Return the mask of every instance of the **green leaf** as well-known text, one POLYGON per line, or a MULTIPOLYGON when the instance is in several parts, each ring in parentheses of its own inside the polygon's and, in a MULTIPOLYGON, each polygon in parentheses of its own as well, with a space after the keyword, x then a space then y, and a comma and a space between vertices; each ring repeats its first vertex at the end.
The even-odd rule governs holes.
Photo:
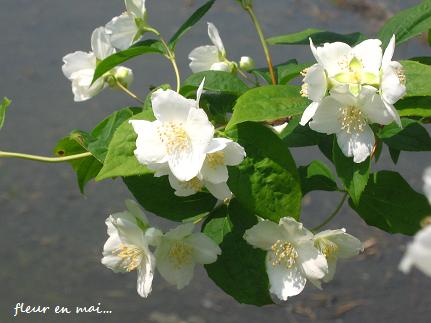
POLYGON ((431 97, 410 97, 401 100, 396 103, 395 106, 399 113, 400 117, 431 117, 431 97))
POLYGON ((310 28, 296 33, 272 37, 267 40, 270 45, 309 45, 309 38, 312 38, 313 42, 316 46, 321 45, 327 42, 337 42, 337 41, 346 43, 350 45, 354 45, 364 40, 365 40, 365 36, 360 33, 343 34, 339 34, 318 29, 310 28))
POLYGON ((336 180, 330 169, 322 162, 316 160, 306 166, 302 166, 298 169, 301 181, 302 192, 303 196, 310 192, 319 190, 324 191, 339 191, 338 187, 336 183, 336 180))
POLYGON ((227 129, 231 128, 235 125, 248 121, 260 122, 263 121, 271 121, 288 117, 301 115, 309 103, 307 99, 301 96, 299 87, 290 85, 268 85, 250 90, 239 98, 234 108, 234 112, 232 117, 226 128, 227 129))
POLYGON ((397 150, 389 147, 389 150, 390 156, 394 164, 397 164, 400 156, 401 152, 400 150, 397 150))
MULTIPOLYGON (((301 72, 308 67, 312 65, 311 63, 298 64, 297 60, 293 59, 281 64, 279 64, 274 66, 277 76, 278 84, 286 84, 290 81, 301 75, 301 72)), ((272 83, 270 73, 268 68, 258 68, 260 69, 255 69, 251 71, 253 73, 258 76, 262 77, 264 79, 269 83, 272 83)))
POLYGON ((240 303, 256 305, 261 306, 273 303, 269 291, 269 280, 267 275, 265 262, 266 252, 260 249, 254 248, 242 238, 246 230, 257 224, 257 219, 254 214, 243 208, 238 201, 234 199, 230 203, 228 208, 224 207, 219 209, 212 214, 204 224, 203 228, 203 232, 219 244, 222 251, 216 262, 205 266, 208 276, 225 292, 230 295, 240 303))
POLYGON ((301 200, 302 196, 298 172, 294 161, 289 150, 283 142, 272 130, 265 126, 260 124, 247 122, 243 124, 238 125, 238 141, 245 149, 247 153, 247 158, 237 167, 230 167, 228 184, 233 193, 244 206, 248 207, 250 211, 264 218, 269 219, 278 223, 279 219, 285 216, 290 216, 296 219, 300 218, 301 200))
POLYGON ((429 81, 431 78, 431 66, 412 61, 401 61, 402 66, 403 66, 406 78, 406 84, 407 90, 406 97, 412 97, 431 96, 431 84, 429 81))
POLYGON ((76 131, 72 132, 71 137, 79 143, 96 158, 102 163, 104 162, 108 149, 110 143, 114 134, 120 125, 132 117, 132 116, 142 112, 142 108, 128 107, 115 112, 98 124, 90 134, 80 131, 76 131))
POLYGON ((425 196, 416 192, 410 186, 399 173, 388 171, 382 171, 374 174, 370 177, 368 184, 360 199, 360 203, 356 206, 350 203, 352 208, 364 219, 367 224, 377 227, 389 233, 400 233, 408 235, 413 235, 421 228, 420 223, 422 219, 431 214, 431 208, 425 196))
POLYGON ((397 44, 403 43, 411 38, 429 30, 431 25, 431 0, 424 0, 418 5, 401 11, 386 22, 378 33, 378 37, 382 42, 384 47, 388 44, 392 36, 395 35, 397 44))
POLYGON ((199 193, 186 197, 179 197, 174 194, 174 191, 171 187, 167 176, 156 178, 152 173, 139 176, 124 177, 123 179, 129 190, 140 204, 146 210, 164 218, 174 221, 181 221, 211 211, 214 207, 217 201, 213 196, 208 193, 199 193))
POLYGON ((428 132, 420 123, 415 120, 404 118, 400 121, 402 121, 403 128, 398 127, 395 123, 385 126, 378 134, 379 138, 383 140, 389 147, 396 150, 405 151, 431 151, 431 140, 430 136, 428 132))
POLYGON ((196 73, 190 76, 184 81, 183 86, 180 92, 183 96, 191 91, 195 92, 201 83, 204 77, 205 79, 204 90, 223 92, 227 94, 231 94, 239 96, 249 90, 248 86, 236 76, 231 73, 220 71, 206 71, 202 72, 196 73))
MULTIPOLYGON (((101 170, 96 179, 98 181, 104 180, 104 179, 123 176, 122 177, 153 173, 146 167, 138 162, 134 154, 134 150, 136 149, 136 143, 137 135, 133 129, 132 125, 124 121, 114 134, 110 142, 102 170, 101 170)), ((153 121, 154 117, 151 110, 147 110, 132 117, 133 120, 146 120, 153 121)))
POLYGON ((162 43, 158 40, 149 39, 137 43, 125 50, 116 53, 106 58, 98 63, 94 75, 92 83, 93 83, 103 75, 108 72, 115 67, 135 57, 140 56, 146 54, 165 54, 165 50, 162 43))
POLYGON ((7 98, 5 97, 0 105, 0 128, 1 130, 4 125, 6 111, 8 107, 11 103, 11 101, 7 98))
POLYGON ((178 30, 174 35, 169 41, 169 47, 173 50, 175 50, 176 45, 179 39, 193 26, 209 11, 213 4, 214 4, 215 0, 212 0, 207 2, 202 6, 195 11, 189 18, 178 30))
POLYGON ((285 129, 281 132, 280 136, 286 144, 290 147, 302 147, 318 145, 323 135, 310 129, 308 125, 303 126, 299 124, 301 116, 297 116, 290 120, 287 125, 285 129))
MULTIPOLYGON (((82 194, 84 194, 84 189, 86 184, 90 181, 96 177, 102 167, 102 165, 94 156, 90 156, 85 158, 69 161, 69 163, 77 174, 77 178, 79 187, 82 194)), ((66 137, 59 141, 57 145, 54 150, 54 154, 60 157, 64 157, 72 155, 81 154, 87 151, 76 141, 70 137, 66 137)))
POLYGON ((422 64, 429 65, 431 65, 431 57, 425 56, 420 56, 422 57, 418 57, 410 58, 409 61, 414 61, 418 62, 422 64))
POLYGON ((365 161, 361 163, 355 163, 352 158, 346 157, 341 150, 338 145, 334 137, 333 152, 332 157, 336 170, 338 176, 341 180, 345 188, 348 193, 354 204, 358 204, 361 196, 366 186, 369 177, 370 165, 370 157, 365 161))

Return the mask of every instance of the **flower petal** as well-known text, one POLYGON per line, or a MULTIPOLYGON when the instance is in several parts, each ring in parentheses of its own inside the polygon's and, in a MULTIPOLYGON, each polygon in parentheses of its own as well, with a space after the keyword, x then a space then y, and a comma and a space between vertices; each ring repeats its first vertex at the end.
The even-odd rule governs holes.
POLYGON ((159 89, 153 93, 151 98, 152 104, 152 108, 156 119, 162 122, 185 122, 189 114, 190 109, 195 108, 196 100, 187 99, 181 95, 174 91, 168 89, 168 90, 159 89))
POLYGON ((384 53, 382 61, 382 69, 386 69, 391 62, 393 57, 396 43, 396 39, 395 35, 393 35, 384 53))
POLYGON ((130 120, 129 123, 131 123, 135 131, 138 135, 136 143, 136 149, 134 153, 137 159, 141 164, 162 163, 166 162, 166 149, 160 138, 157 131, 158 123, 156 122, 151 122, 144 120, 130 120))
POLYGON ((131 14, 137 18, 144 19, 146 14, 145 0, 125 0, 125 5, 128 13, 131 14))
POLYGON ((297 221, 291 217, 284 217, 279 220, 279 225, 283 230, 284 240, 292 242, 297 242, 312 241, 313 235, 310 231, 303 226, 303 224, 297 221))
POLYGON ((326 239, 333 242, 337 245, 337 249, 334 255, 335 256, 343 259, 347 259, 355 256, 359 254, 363 250, 363 246, 361 241, 355 237, 347 233, 345 229, 340 229, 336 230, 326 230, 319 233, 315 235, 315 240, 322 238, 326 239))
POLYGON ((140 296, 146 298, 151 292, 155 266, 155 257, 150 253, 145 255, 145 258, 137 269, 137 291, 140 296))
POLYGON ((208 25, 208 33, 209 37, 212 42, 216 47, 219 53, 223 56, 225 56, 226 52, 222 41, 219 34, 218 30, 215 26, 215 25, 209 22, 208 25))
POLYGON ((246 154, 245 150, 242 146, 237 143, 233 141, 229 141, 226 146, 224 150, 224 160, 226 165, 230 166, 234 166, 239 165, 243 161, 246 156, 246 154))
POLYGON ((301 293, 305 287, 306 283, 306 278, 303 273, 301 269, 297 266, 293 266, 292 268, 288 268, 283 265, 273 265, 271 259, 270 253, 268 252, 266 260, 266 269, 268 276, 270 284, 270 292, 277 296, 281 300, 286 301, 290 297, 295 296, 301 293))
POLYGON ((65 76, 70 80, 73 74, 82 70, 95 70, 96 66, 96 58, 94 54, 90 52, 91 53, 81 52, 83 51, 79 51, 66 55, 63 59, 64 65, 62 66, 62 70, 65 76))
POLYGON ((423 181, 424 183, 423 190, 428 199, 430 204, 431 204, 431 167, 428 167, 425 171, 423 175, 423 181))
POLYGON ((124 13, 121 15, 113 18, 106 26, 106 32, 110 35, 110 39, 113 46, 121 50, 124 50, 130 47, 136 40, 136 36, 139 30, 135 22, 135 17, 127 13, 124 13))
MULTIPOLYGON (((197 187, 194 186, 187 182, 183 182, 178 180, 172 173, 170 173, 168 179, 169 177, 169 182, 171 186, 175 191, 175 195, 177 196, 184 197, 193 195, 197 193, 198 191, 197 187)), ((200 181, 197 179, 196 179, 196 180, 200 181)))
POLYGON ((298 254, 298 259, 305 274, 308 278, 315 279, 322 279, 328 272, 328 266, 327 261, 324 255, 318 251, 314 244, 312 240, 298 244, 296 247, 296 250, 298 254))
POLYGON ((312 102, 304 111, 303 113, 299 124, 303 126, 305 126, 314 116, 316 112, 319 107, 320 103, 318 102, 312 102))
POLYGON ((315 131, 328 134, 338 133, 341 129, 342 126, 340 120, 339 120, 341 104, 332 97, 327 97, 322 100, 319 107, 314 114, 313 119, 309 124, 310 128, 315 131))
POLYGON ((398 74, 398 71, 402 70, 403 68, 401 64, 397 62, 391 62, 384 70, 383 68, 381 88, 383 99, 390 104, 394 104, 404 96, 406 92, 406 86, 402 83, 398 74))
POLYGON ((373 149, 375 143, 375 139, 374 134, 371 128, 367 125, 366 125, 363 132, 359 133, 354 133, 350 134, 345 131, 343 131, 337 134, 337 141, 339 146, 343 152, 345 156, 350 157, 354 157, 353 159, 355 163, 360 163, 366 160, 371 153, 373 149))
POLYGON ((209 237, 202 233, 195 233, 184 239, 184 242, 193 248, 193 257, 196 263, 201 264, 208 264, 212 263, 216 261, 218 256, 221 255, 221 250, 219 246, 212 240, 209 237))
POLYGON ((279 225, 271 221, 267 220, 263 220, 255 225, 249 229, 245 231, 244 238, 248 243, 256 248, 259 248, 264 250, 269 251, 273 245, 277 240, 284 240, 283 232, 279 225))
POLYGON ((196 73, 204 71, 209 71, 213 65, 220 62, 218 51, 216 46, 201 46, 196 48, 189 54, 189 58, 191 61, 189 65, 193 73, 196 73))
POLYGON ((211 194, 219 200, 223 201, 226 199, 228 199, 232 198, 232 193, 229 188, 226 182, 224 182, 216 184, 209 182, 205 182, 205 186, 211 194))
POLYGON ((324 282, 326 283, 332 281, 335 275, 336 271, 337 259, 333 257, 329 257, 327 258, 328 268, 328 272, 323 279, 324 282))
POLYGON ((193 223, 186 223, 181 225, 180 225, 173 229, 172 229, 165 234, 166 237, 173 240, 181 240, 192 234, 195 226, 193 223))
POLYGON ((115 51, 111 44, 110 38, 106 32, 105 27, 100 27, 96 29, 93 32, 91 39, 91 46, 94 53, 96 57, 100 60, 102 60, 113 54, 115 51))
POLYGON ((325 70, 323 68, 320 64, 315 64, 309 68, 303 80, 304 83, 307 84, 307 94, 309 99, 315 102, 320 102, 326 94, 327 90, 327 82, 325 70))
POLYGON ((368 120, 372 123, 377 123, 383 125, 391 124, 394 120, 394 116, 389 112, 380 95, 372 87, 364 86, 360 94, 359 93, 360 108, 366 115, 368 120))
POLYGON ((349 60, 351 54, 352 48, 347 44, 340 42, 336 42, 332 43, 325 43, 323 47, 317 47, 317 54, 321 63, 327 72, 329 77, 333 77, 335 75, 343 71, 342 70, 339 64, 341 60, 349 60))
POLYGON ((378 76, 382 63, 382 56, 381 41, 377 39, 368 39, 355 46, 352 50, 353 55, 360 60, 362 64, 365 71, 370 72, 378 76))
POLYGON ((233 67, 232 66, 232 65, 227 62, 217 62, 213 64, 212 63, 210 70, 215 71, 231 72, 233 67))

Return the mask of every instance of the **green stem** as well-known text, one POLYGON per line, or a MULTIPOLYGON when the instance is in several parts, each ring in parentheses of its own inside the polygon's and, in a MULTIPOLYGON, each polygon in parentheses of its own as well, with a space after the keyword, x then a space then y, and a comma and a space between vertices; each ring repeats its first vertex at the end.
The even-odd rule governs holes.
POLYGON ((115 78, 114 77, 115 83, 115 85, 121 90, 131 97, 137 101, 142 104, 145 104, 145 101, 140 98, 135 94, 132 92, 122 84, 115 78))
POLYGON ((167 56, 166 56, 170 61, 173 67, 176 77, 176 81, 177 85, 176 92, 179 92, 180 90, 181 84, 181 80, 178 66, 176 60, 175 53, 171 50, 166 42, 162 36, 158 33, 159 38, 165 48, 167 52, 167 56))
POLYGON ((255 26, 261 42, 264 50, 269 70, 271 78, 273 85, 276 85, 277 83, 272 62, 272 60, 268 47, 265 37, 264 37, 262 29, 260 24, 255 14, 251 5, 248 6, 244 8, 249 14, 255 26))
POLYGON ((319 230, 325 226, 332 221, 339 212, 344 204, 348 196, 348 193, 345 193, 342 199, 336 208, 329 216, 325 221, 316 227, 311 230, 311 231, 315 232, 319 230))
POLYGON ((17 158, 36 161, 40 162, 51 163, 59 163, 76 160, 91 156, 93 155, 89 152, 78 154, 62 157, 48 157, 26 154, 10 152, 6 152, 0 151, 0 158, 17 158))

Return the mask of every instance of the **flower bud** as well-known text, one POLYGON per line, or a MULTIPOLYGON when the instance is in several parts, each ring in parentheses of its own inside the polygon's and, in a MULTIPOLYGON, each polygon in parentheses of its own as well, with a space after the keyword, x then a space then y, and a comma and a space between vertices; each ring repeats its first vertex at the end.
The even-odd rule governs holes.
POLYGON ((133 81, 134 79, 133 71, 131 69, 123 67, 122 68, 121 66, 114 69, 112 74, 119 83, 125 87, 128 88, 133 81))
POLYGON ((246 56, 242 56, 240 60, 240 68, 246 71, 249 71, 255 68, 255 64, 254 60, 250 57, 246 56))

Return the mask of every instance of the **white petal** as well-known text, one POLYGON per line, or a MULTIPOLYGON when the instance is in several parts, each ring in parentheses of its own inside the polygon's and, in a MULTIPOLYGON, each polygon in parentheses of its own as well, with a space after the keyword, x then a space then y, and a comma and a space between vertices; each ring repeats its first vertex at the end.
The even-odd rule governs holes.
POLYGON ((232 198, 232 193, 229 188, 226 182, 224 182, 216 184, 209 182, 205 182, 205 186, 211 194, 219 200, 223 201, 226 199, 228 199, 232 198))
POLYGON ((317 49, 314 44, 311 37, 310 39, 309 37, 310 46, 312 53, 317 62, 322 65, 322 64, 318 55, 317 50, 317 49))
POLYGON ((128 13, 132 14, 133 15, 137 18, 139 18, 144 19, 146 14, 145 0, 125 0, 125 5, 128 13))
POLYGON ((129 120, 138 136, 136 143, 137 148, 134 153, 139 162, 144 165, 152 163, 162 163, 166 162, 166 150, 161 140, 157 130, 158 124, 157 122, 151 122, 144 120, 129 120))
POLYGON ((383 99, 390 104, 394 104, 405 95, 406 91, 406 86, 401 82, 397 72, 403 68, 401 64, 397 62, 392 62, 383 70, 381 87, 383 99))
POLYGON ((382 100, 380 94, 376 93, 374 88, 370 89, 366 86, 364 86, 359 96, 360 104, 360 108, 366 115, 368 120, 372 123, 377 123, 381 125, 388 125, 394 121, 394 117, 388 110, 386 106, 382 100))
POLYGON ((351 47, 347 44, 339 42, 332 43, 325 43, 323 47, 317 47, 317 54, 321 63, 327 72, 329 77, 332 77, 342 71, 339 64, 341 59, 342 61, 351 59, 351 47))
MULTIPOLYGON (((358 98, 351 93, 348 85, 341 85, 334 88, 330 90, 330 96, 344 106, 357 106, 358 104, 358 98)), ((376 91, 376 89, 373 90, 376 91)))
POLYGON ((304 272, 306 276, 312 279, 322 279, 328 272, 328 266, 327 261, 324 255, 322 254, 315 248, 312 240, 304 242, 296 246, 296 250, 298 254, 298 259, 304 272))
POLYGON ((127 208, 130 213, 137 219, 142 222, 146 225, 149 225, 149 222, 147 217, 141 208, 139 204, 135 201, 128 199, 125 202, 127 208))
POLYGON ((176 92, 168 89, 168 90, 159 89, 153 93, 151 98, 152 102, 152 108, 156 119, 162 122, 169 122, 173 121, 182 122, 186 121, 189 114, 190 109, 195 107, 196 101, 194 100, 187 99, 176 92))
POLYGON ((74 94, 74 102, 80 102, 88 100, 100 93, 107 85, 105 83, 103 79, 97 80, 94 84, 90 86, 94 74, 94 70, 83 70, 72 74, 72 91, 74 94))
POLYGON ((223 56, 225 56, 226 52, 222 41, 220 37, 219 33, 216 27, 212 23, 208 23, 208 33, 209 37, 214 45, 215 45, 219 53, 223 56))
POLYGON ((205 77, 204 77, 201 82, 198 88, 196 96, 196 106, 194 107, 199 108, 201 96, 203 92, 205 81, 205 77))
POLYGON ((179 181, 171 172, 169 175, 169 182, 171 186, 175 191, 175 195, 183 197, 190 196, 196 194, 198 191, 195 186, 188 184, 190 183, 179 181))
POLYGON ((360 163, 366 160, 370 155, 372 150, 375 143, 375 139, 374 134, 371 128, 367 125, 366 125, 363 132, 359 133, 355 133, 349 134, 347 132, 343 131, 337 134, 337 141, 339 146, 343 152, 347 157, 354 157, 353 159, 355 163, 360 163))
POLYGON ((303 81, 307 86, 307 91, 309 99, 315 102, 320 102, 326 94, 327 90, 327 81, 325 72, 323 68, 320 64, 316 64, 309 68, 305 77, 303 81))
POLYGON ((244 238, 249 244, 253 246, 264 250, 269 251, 273 245, 277 240, 284 240, 282 229, 280 226, 273 222, 268 220, 263 220, 255 225, 249 229, 245 231, 244 238))
POLYGON ((323 279, 323 281, 327 283, 328 282, 332 281, 335 275, 337 262, 337 259, 332 257, 328 257, 330 258, 327 258, 328 266, 328 272, 323 279))
POLYGON ((290 269, 283 265, 277 265, 275 266, 272 264, 270 252, 268 252, 266 260, 266 269, 268 276, 270 284, 270 292, 277 296, 281 300, 286 301, 290 297, 295 296, 301 293, 305 287, 306 282, 306 278, 298 266, 294 266, 290 269))
POLYGON ((283 234, 286 240, 292 242, 302 242, 306 241, 311 242, 314 235, 307 229, 303 225, 303 224, 290 217, 284 217, 280 219, 279 225, 283 230, 283 234))
POLYGON ((145 258, 145 260, 141 262, 141 265, 137 269, 137 276, 138 274, 137 283, 137 291, 140 296, 145 298, 151 293, 152 287, 153 275, 154 277, 155 261, 154 257, 150 252, 145 258))
POLYGON ((149 245, 157 247, 160 244, 163 234, 159 229, 153 228, 149 228, 145 231, 144 236, 144 241, 149 245))
POLYGON ((355 256, 359 254, 363 250, 363 246, 361 241, 350 234, 346 233, 345 229, 339 229, 337 230, 326 230, 319 233, 315 235, 315 240, 322 238, 327 239, 331 241, 337 245, 337 251, 335 256, 343 259, 347 259, 355 256))
POLYGON ((62 70, 65 76, 70 80, 73 74, 82 70, 95 70, 96 66, 96 58, 94 54, 90 52, 91 53, 81 52, 83 51, 79 51, 66 55, 63 59, 64 65, 62 66, 62 70))
POLYGON ((221 62, 220 61, 218 52, 217 47, 213 46, 201 46, 196 48, 189 54, 189 58, 191 61, 189 65, 193 73, 196 73, 204 71, 210 71, 213 64, 221 62))
POLYGON ((91 46, 94 53, 96 57, 100 60, 102 60, 113 54, 115 50, 112 46, 110 40, 110 38, 106 32, 105 27, 100 27, 96 29, 93 32, 91 39, 91 46))
POLYGON ((231 72, 233 68, 233 66, 227 62, 217 62, 213 64, 212 63, 210 70, 215 71, 231 72))
POLYGON ((382 98, 384 104, 388 112, 392 117, 393 119, 397 124, 401 129, 402 127, 402 125, 399 113, 393 105, 388 103, 382 98))
POLYGON ((196 263, 201 264, 208 264, 212 263, 216 261, 218 256, 221 255, 221 250, 219 246, 212 240, 203 233, 195 233, 184 239, 184 242, 189 245, 193 248, 193 257, 196 263))
POLYGON ((340 109, 342 105, 332 97, 327 97, 322 100, 319 107, 314 114, 313 119, 309 124, 310 128, 315 131, 328 134, 338 133, 341 129, 342 125, 339 119, 340 115, 340 109))
POLYGON ((123 50, 127 49, 135 42, 135 38, 139 30, 135 22, 135 17, 127 13, 123 13, 123 14, 119 16, 112 19, 106 26, 106 32, 110 35, 110 39, 113 46, 118 49, 123 50))
POLYGON ((393 35, 384 53, 382 61, 382 68, 385 69, 386 69, 389 64, 391 63, 394 53, 396 43, 396 39, 395 35, 393 35))
POLYGON ((320 103, 318 102, 312 102, 304 111, 301 118, 300 123, 300 125, 305 126, 314 116, 316 112, 319 107, 320 103))
POLYGON ((210 165, 208 162, 204 162, 204 163, 200 172, 201 175, 203 180, 207 181, 213 184, 217 184, 225 182, 226 183, 228 179, 229 176, 227 167, 225 165, 215 166, 210 165))
POLYGON ((228 144, 228 143, 232 141, 232 140, 225 138, 213 138, 209 144, 208 146, 207 153, 213 153, 224 150, 228 144))
POLYGON ((191 148, 187 150, 176 150, 173 154, 168 156, 169 158, 168 162, 170 169, 175 177, 180 181, 187 182, 198 176, 199 172, 202 167, 205 157, 205 153, 195 153, 191 148))
POLYGON ((186 223, 181 225, 180 225, 173 229, 172 229, 165 234, 166 237, 170 239, 177 240, 181 240, 191 235, 193 232, 195 225, 192 223, 186 223))
POLYGON ((377 75, 380 70, 382 62, 382 56, 381 41, 377 39, 368 39, 355 46, 352 51, 353 55, 360 60, 363 65, 365 71, 373 73, 377 75))
POLYGON ((226 148, 224 150, 224 160, 226 165, 230 166, 234 166, 239 165, 243 161, 246 156, 246 154, 245 150, 242 146, 237 143, 232 141, 228 141, 227 144, 226 148))
POLYGON ((404 257, 400 264, 400 271, 408 272, 412 266, 416 267, 420 270, 427 275, 431 277, 431 226, 427 226, 416 234, 412 243, 408 247, 404 257))
POLYGON ((431 204, 431 167, 428 167, 425 171, 423 175, 423 179, 424 183, 423 190, 428 199, 430 204, 431 204))

